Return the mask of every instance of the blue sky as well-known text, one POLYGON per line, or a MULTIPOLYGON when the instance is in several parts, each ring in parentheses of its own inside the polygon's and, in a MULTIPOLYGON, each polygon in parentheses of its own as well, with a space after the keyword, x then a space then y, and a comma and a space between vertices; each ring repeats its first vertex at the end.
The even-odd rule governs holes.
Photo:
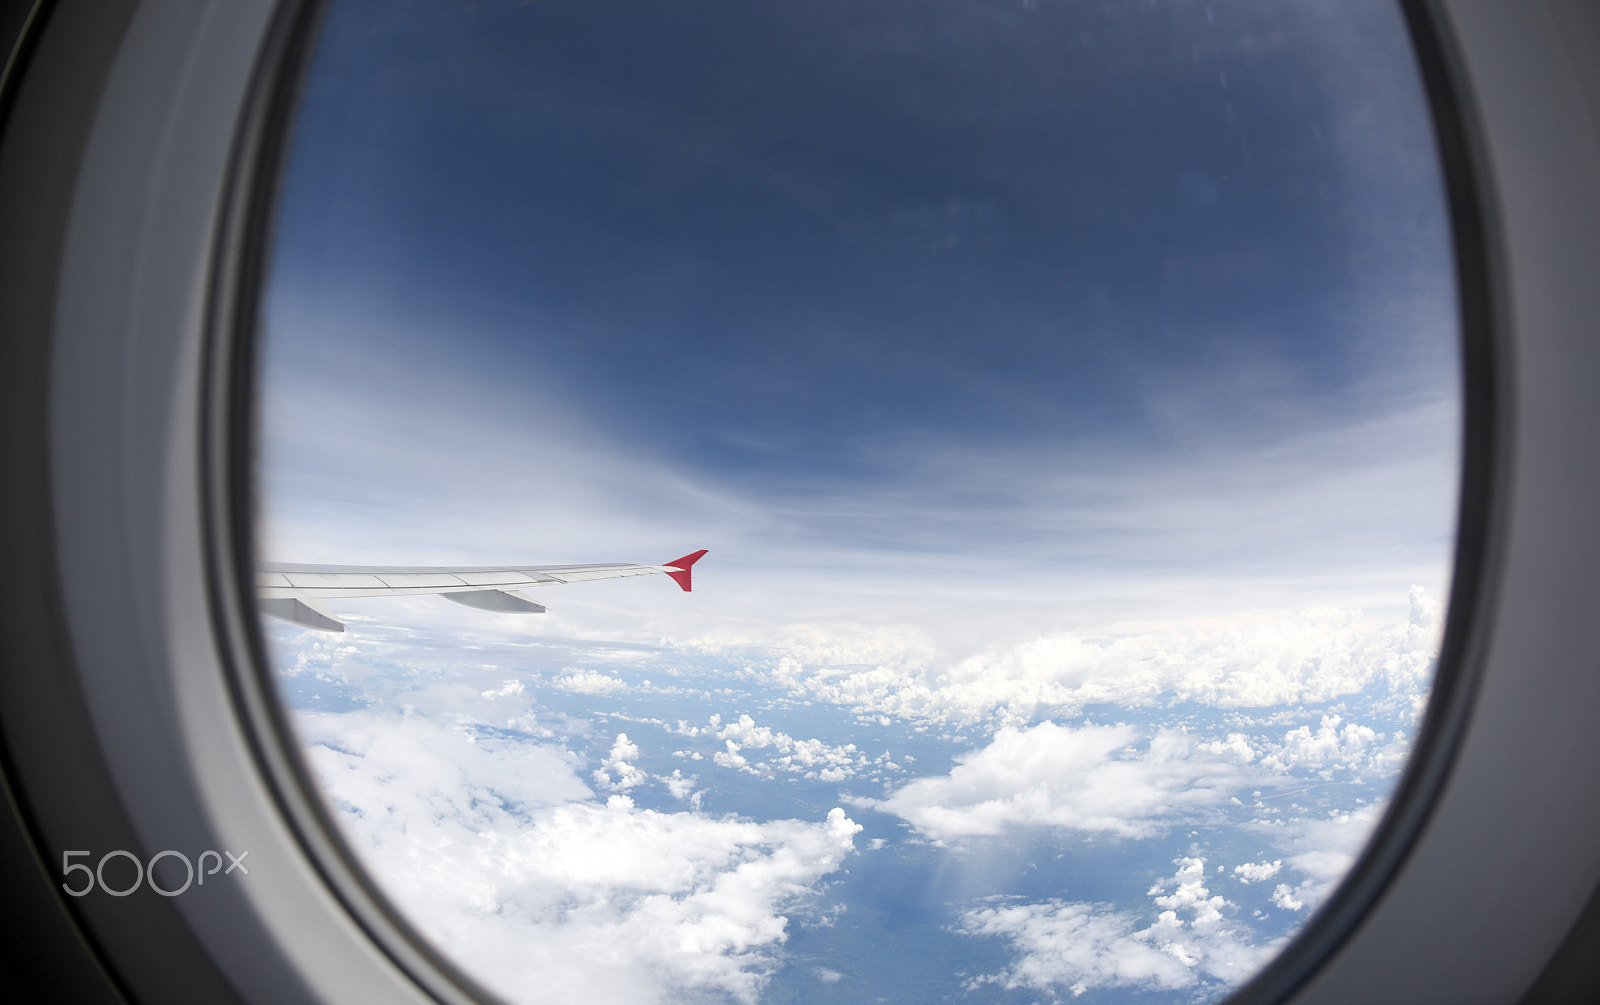
MULTIPOLYGON (((708 986, 741 1001, 805 994, 802 983, 770 983, 783 946, 830 944, 800 923, 795 890, 821 898, 853 856, 897 848, 918 881, 1012 839, 1077 848, 1052 874, 1074 889, 1121 889, 1082 862, 1138 861, 1115 905, 1073 898, 1031 879, 950 908, 928 939, 997 942, 969 992, 1025 999, 1090 985, 1201 994, 1232 980, 1329 889, 1393 779, 1425 695, 1454 526, 1459 414, 1453 275, 1432 137, 1397 10, 1374 4, 953 2, 629 4, 571 0, 457 3, 338 0, 328 10, 284 174, 261 340, 262 553, 271 560, 387 564, 654 562, 709 547, 688 596, 650 578, 550 589, 536 619, 471 612, 429 597, 340 604, 353 630, 336 642, 278 627, 274 636, 314 760, 379 868, 410 876, 427 841, 545 848, 556 870, 593 835, 712 835, 667 899, 684 925, 734 862, 767 862, 779 885, 749 890, 753 948, 686 961, 665 948, 607 993, 642 1001, 654 973, 716 973, 708 986), (808 817, 747 780, 773 767, 752 749, 835 765, 807 783, 808 817), (1087 764, 1083 789, 1040 777, 1041 806, 1004 787, 1034 765, 1087 764), (864 745, 875 730, 922 759, 890 768, 864 745), (1269 791, 1304 783, 1320 793, 1288 817, 1269 791), (1149 783, 1156 802, 1112 803, 1125 774, 1149 783), (1093 953, 1063 956, 1051 933, 1077 924, 1093 953), (1198 931, 1195 956, 1162 939, 1198 931)), ((539 930, 539 953, 590 952, 593 932, 648 924, 627 911, 559 932, 524 886, 578 881, 524 863, 453 861, 451 884, 413 889, 416 906, 509 975, 532 930, 474 928, 482 902, 539 930)), ((810 978, 850 997, 824 952, 810 978)), ((628 875, 605 880, 619 905, 640 892, 628 875)))
POLYGON ((265 340, 266 460, 282 551, 306 561, 356 560, 369 549, 421 562, 436 550, 485 562, 628 558, 605 547, 714 548, 720 563, 850 566, 979 559, 1017 575, 1067 565, 1102 582, 1133 575, 1267 580, 1372 578, 1438 583, 1454 497, 1455 367, 1447 237, 1424 112, 1394 10, 1314 4, 1268 15, 1251 5, 982 3, 836 5, 716 4, 637 10, 609 3, 362 4, 331 6, 285 180, 265 340), (313 515, 293 508, 331 497, 340 504, 313 515))
MULTIPOLYGON (((532 5, 336 4, 330 12, 286 184, 274 294, 294 321, 354 313, 392 326, 370 350, 430 371, 453 357, 509 394, 606 395, 596 413, 614 431, 703 471, 765 482, 874 477, 866 440, 931 438, 979 449, 1099 438, 1159 450, 1198 420, 1207 435, 1277 436, 1439 388, 1450 347, 1406 313, 1443 299, 1443 219, 1419 97, 1383 60, 1402 56, 1392 13, 1373 7, 1353 30, 1313 7, 1267 21, 1247 6, 1120 5, 956 3, 817 6, 796 17, 785 4, 691 4, 659 9, 544 0, 532 5), (1196 383, 1206 399, 1176 418, 1160 410, 1196 383)), ((284 325, 272 335, 287 355, 297 335, 314 360, 324 325, 284 325)))

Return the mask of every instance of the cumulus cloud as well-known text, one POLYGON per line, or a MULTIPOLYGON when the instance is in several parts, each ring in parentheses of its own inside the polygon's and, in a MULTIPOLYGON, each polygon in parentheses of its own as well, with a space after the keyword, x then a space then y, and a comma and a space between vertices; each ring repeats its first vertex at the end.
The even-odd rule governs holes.
POLYGON ((1309 726, 1303 725, 1286 733, 1283 742, 1263 758, 1263 766, 1274 768, 1308 770, 1319 772, 1325 777, 1332 777, 1332 769, 1358 769, 1372 763, 1373 755, 1380 754, 1379 743, 1385 738, 1370 727, 1351 722, 1346 724, 1340 715, 1328 714, 1321 717, 1320 726, 1314 732, 1309 726))
MULTIPOLYGON (((700 757, 759 775, 785 771, 827 780, 876 773, 876 762, 850 743, 798 738, 751 715, 706 718, 707 707, 794 708, 814 701, 809 716, 849 714, 856 723, 908 718, 927 739, 974 746, 945 771, 854 802, 898 815, 937 845, 1040 827, 1148 839, 1182 825, 1248 818, 1252 811, 1228 798, 1256 788, 1287 793, 1259 804, 1254 824, 1269 853, 1232 871, 1262 911, 1305 912, 1322 901, 1353 859, 1376 811, 1308 818, 1285 800, 1327 772, 1386 772, 1404 738, 1391 732, 1404 716, 1375 711, 1389 685, 1413 686, 1432 653, 1404 648, 1425 638, 1411 625, 1378 629, 1351 611, 1304 614, 1329 639, 1361 642, 1306 649, 1283 659, 1212 659, 1203 641, 1235 645, 1272 619, 1174 631, 1160 651, 1157 631, 1077 638, 1067 647, 1025 646, 1038 673, 963 682, 930 670, 928 648, 893 654, 886 635, 877 665, 809 664, 802 654, 695 661, 680 650, 651 658, 649 676, 672 681, 671 704, 623 734, 605 730, 601 756, 585 761, 558 746, 561 736, 589 736, 567 709, 583 706, 569 695, 620 693, 631 685, 588 649, 476 644, 471 657, 420 649, 400 627, 385 627, 393 646, 368 659, 335 639, 295 666, 297 679, 346 679, 367 693, 425 713, 306 716, 327 723, 313 754, 355 829, 364 827, 375 875, 412 892, 395 896, 430 923, 429 934, 476 971, 499 968, 498 987, 515 997, 527 943, 558 944, 602 971, 604 933, 631 941, 610 982, 563 984, 563 995, 648 1000, 674 997, 750 998, 781 962, 784 937, 839 859, 813 832, 830 826, 820 819, 754 825, 711 817, 709 835, 686 822, 700 811, 699 781, 682 770, 650 776, 641 769, 642 750, 660 741, 652 726, 692 739, 701 750, 679 752, 683 767, 702 771, 700 757), (592 835, 608 826, 660 845, 688 880, 664 893, 627 873, 580 888, 569 883, 583 852, 604 845, 592 835), (1289 706, 1229 704, 1217 696, 1246 694, 1287 665, 1311 675, 1317 664, 1345 674, 1323 691, 1365 681, 1360 698, 1311 713, 1289 706), (1133 726, 1026 724, 1019 717, 1057 708, 1051 686, 1072 684, 1065 709, 1096 688, 1126 687, 1133 726), (647 901, 682 934, 714 922, 693 912, 714 901, 734 913, 727 940, 701 939, 697 957, 635 935, 647 901), (550 865, 544 872, 505 850, 532 847, 520 831, 559 826, 590 836, 538 851, 550 865), (776 887, 717 901, 718 877, 761 860, 776 887), (601 805, 590 790, 636 796, 648 782, 687 813, 644 811, 627 798, 601 805), (1080 651, 1081 679, 1069 680, 1051 658, 1080 651), (491 914, 521 933, 511 937, 493 928, 491 914), (1197 676, 1179 673, 1190 656, 1197 676), (1197 714, 1195 704, 1230 710, 1197 714)), ((1228 942, 1199 938, 1234 925, 1232 905, 1177 877, 1153 896, 1147 916, 1134 904, 991 902, 992 916, 962 915, 971 932, 1011 939, 1015 964, 980 981, 1062 990, 1111 984, 1165 988, 1218 979, 1228 942), (1052 934, 1071 929, 1083 937, 1076 977, 1058 980, 1047 949, 1052 934)), ((859 732, 818 727, 821 737, 861 742, 859 732)), ((1310 805, 1336 806, 1335 789, 1317 788, 1310 805)))
POLYGON ((742 713, 737 721, 723 726, 720 715, 711 715, 708 733, 725 742, 725 750, 714 753, 713 760, 719 765, 761 775, 781 770, 828 782, 843 781, 869 762, 854 744, 830 745, 818 739, 800 740, 765 726, 757 726, 751 716, 742 713), (743 750, 766 751, 774 751, 752 764, 743 750))
POLYGON ((628 689, 627 683, 615 677, 597 672, 591 669, 584 669, 573 671, 554 680, 555 686, 570 692, 591 695, 603 695, 614 694, 628 689))
POLYGON ((702 793, 695 790, 694 786, 698 779, 696 775, 685 776, 680 769, 674 769, 670 776, 656 776, 666 787, 669 793, 678 800, 688 802, 692 810, 699 812, 702 804, 702 793))
POLYGON ((1221 801, 1246 784, 1260 783, 1230 760, 1201 750, 1187 733, 1164 729, 1147 738, 1131 725, 1072 727, 1046 722, 1027 729, 1001 728, 987 746, 956 757, 957 765, 946 775, 915 779, 881 800, 867 801, 877 809, 903 817, 924 834, 938 841, 1000 834, 1019 827, 1047 827, 1110 833, 1133 838, 1148 837, 1221 801))
MULTIPOLYGON (((647 1003, 710 995, 752 1003, 777 964, 791 914, 814 900, 816 883, 842 864, 860 827, 836 807, 821 821, 747 819, 643 810, 621 793, 597 804, 575 772, 576 758, 557 748, 486 736, 420 716, 359 713, 302 715, 311 763, 365 863, 423 932, 495 992, 512 1001, 622 1001, 647 1003)), ((607 761, 631 765, 638 748, 620 735, 607 761)))
POLYGON ((1244 884, 1262 881, 1276 876, 1282 867, 1282 860, 1275 860, 1271 862, 1247 863, 1236 866, 1233 870, 1233 874, 1244 884))
POLYGON ((958 930, 967 935, 999 937, 1010 941, 1013 961, 1002 972, 975 977, 967 986, 975 990, 987 984, 1052 993, 1064 989, 1076 996, 1098 987, 1117 986, 1151 990, 1176 990, 1191 987, 1207 978, 1231 985, 1251 975, 1277 948, 1278 942, 1258 944, 1250 932, 1232 920, 1235 906, 1205 887, 1205 858, 1187 857, 1176 860, 1177 874, 1148 891, 1160 913, 1146 926, 1133 912, 1105 905, 1059 900, 972 909, 962 914, 958 930))
POLYGON ((1196 748, 1218 756, 1225 756, 1241 764, 1254 764, 1267 773, 1309 773, 1326 780, 1334 779, 1335 772, 1388 774, 1399 769, 1409 751, 1409 739, 1402 730, 1390 735, 1332 713, 1321 714, 1319 726, 1301 725, 1283 733, 1281 742, 1237 732, 1229 733, 1225 739, 1201 742, 1196 748))
POLYGON ((618 733, 609 755, 602 760, 600 767, 592 773, 596 783, 603 788, 619 791, 624 791, 644 782, 646 774, 632 762, 638 759, 641 753, 640 748, 629 740, 626 733, 618 733))
POLYGON ((863 713, 887 714, 905 720, 963 723, 993 719, 1013 726, 1048 716, 1072 716, 1093 703, 1135 708, 1176 700, 1225 709, 1267 708, 1324 702, 1382 685, 1412 706, 1428 685, 1442 621, 1438 605, 1414 586, 1409 617, 1401 624, 1379 624, 1356 610, 1322 608, 1281 615, 1258 615, 1216 623, 1189 623, 1113 635, 1049 634, 1011 645, 993 647, 944 667, 938 664, 936 650, 926 638, 909 638, 892 655, 876 652, 873 637, 824 638, 817 631, 781 639, 783 655, 768 671, 774 686, 863 713))

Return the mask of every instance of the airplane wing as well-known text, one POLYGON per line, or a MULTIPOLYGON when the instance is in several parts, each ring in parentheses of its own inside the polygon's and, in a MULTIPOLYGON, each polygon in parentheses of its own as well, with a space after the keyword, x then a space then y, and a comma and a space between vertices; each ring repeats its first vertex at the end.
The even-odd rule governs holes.
POLYGON ((662 573, 668 575, 686 592, 691 590, 691 567, 708 552, 703 549, 661 565, 604 564, 544 566, 452 567, 383 567, 288 564, 261 564, 257 572, 258 604, 265 613, 313 629, 342 633, 344 625, 322 602, 329 599, 405 595, 440 594, 453 601, 479 609, 510 613, 543 613, 547 608, 519 591, 526 588, 662 573))

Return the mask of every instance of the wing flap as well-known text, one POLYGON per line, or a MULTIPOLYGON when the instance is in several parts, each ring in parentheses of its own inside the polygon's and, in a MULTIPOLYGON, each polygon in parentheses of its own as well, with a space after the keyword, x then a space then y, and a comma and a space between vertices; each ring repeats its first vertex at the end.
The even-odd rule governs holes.
POLYGON ((310 629, 343 633, 346 626, 336 618, 332 612, 314 600, 286 598, 263 598, 257 601, 262 612, 310 629))
POLYGON ((545 613, 547 609, 532 598, 516 591, 480 590, 480 591, 445 593, 444 597, 459 604, 477 609, 502 613, 545 613))

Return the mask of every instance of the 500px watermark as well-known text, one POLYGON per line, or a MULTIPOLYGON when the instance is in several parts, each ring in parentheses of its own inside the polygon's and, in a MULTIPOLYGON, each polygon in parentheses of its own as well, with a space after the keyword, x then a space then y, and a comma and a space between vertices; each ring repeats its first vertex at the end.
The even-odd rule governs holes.
MULTIPOLYGON (((246 876, 250 872, 243 863, 249 851, 236 854, 229 851, 208 850, 201 852, 196 864, 180 851, 164 850, 153 855, 146 864, 130 851, 116 850, 105 853, 93 869, 88 863, 72 861, 74 857, 93 855, 91 851, 62 851, 63 891, 75 897, 85 896, 96 889, 115 897, 129 896, 145 883, 159 895, 170 897, 183 893, 192 885, 203 886, 207 876, 215 876, 220 870, 224 876, 237 871, 246 876), (172 877, 168 876, 166 887, 157 882, 156 867, 168 859, 181 862, 186 872, 183 884, 172 889, 172 877), (134 870, 133 882, 124 885, 125 877, 116 878, 117 887, 107 881, 106 871, 108 864, 117 865, 123 858, 131 862, 134 870), (72 880, 77 880, 80 885, 74 888, 72 880), (228 865, 223 869, 224 856, 228 865), (207 869, 208 858, 212 867, 207 869), (81 878, 73 875, 82 872, 81 878)), ((126 873, 125 867, 113 871, 126 873)))

